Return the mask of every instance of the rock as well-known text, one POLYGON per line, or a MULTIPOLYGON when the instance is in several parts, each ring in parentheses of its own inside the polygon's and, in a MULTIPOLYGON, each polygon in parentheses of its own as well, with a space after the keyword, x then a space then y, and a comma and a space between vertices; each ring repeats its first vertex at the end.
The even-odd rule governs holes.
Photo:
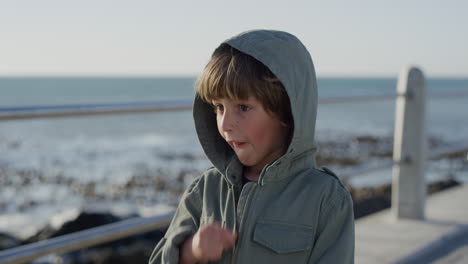
POLYGON ((0 250, 2 250, 19 246, 23 243, 22 242, 16 238, 8 234, 2 233, 0 233, 0 250))
POLYGON ((120 218, 108 213, 95 213, 81 212, 77 218, 62 225, 60 229, 57 230, 50 225, 47 226, 36 234, 27 240, 28 243, 34 242, 75 232, 106 224, 109 224, 120 220, 120 218))
POLYGON ((112 223, 120 220, 119 218, 111 214, 107 213, 94 213, 82 212, 76 219, 70 222, 65 223, 59 230, 52 235, 52 237, 60 236, 62 235, 71 233, 86 229, 112 223))
POLYGON ((361 162, 358 158, 344 157, 336 157, 325 155, 321 153, 317 153, 319 154, 316 157, 316 161, 317 167, 322 167, 327 165, 331 165, 348 166, 354 166, 360 164, 361 162))
POLYGON ((428 194, 432 194, 449 188, 454 187, 459 185, 460 183, 453 179, 447 179, 449 180, 440 181, 429 184, 428 189, 428 194))
POLYGON ((360 142, 371 143, 375 144, 379 142, 380 139, 374 136, 366 135, 364 136, 358 136, 353 138, 352 140, 355 141, 360 142))
MULTIPOLYGON (((354 205, 354 213, 355 219, 377 212, 381 210, 389 208, 391 205, 391 184, 384 184, 384 185, 373 187, 353 188, 348 185, 347 188, 350 192, 353 199, 354 205)), ((435 182, 428 185, 427 189, 428 194, 432 194, 436 192, 440 191, 459 185, 459 183, 453 179, 444 180, 435 182)))

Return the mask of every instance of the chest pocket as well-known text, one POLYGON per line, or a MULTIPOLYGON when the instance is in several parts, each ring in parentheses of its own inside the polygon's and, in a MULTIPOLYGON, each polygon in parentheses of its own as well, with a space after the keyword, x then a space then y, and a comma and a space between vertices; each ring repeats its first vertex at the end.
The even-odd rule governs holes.
POLYGON ((314 232, 313 228, 301 225, 297 225, 286 223, 260 221, 256 225, 254 232, 253 239, 254 241, 278 254, 283 254, 307 251, 313 247, 314 237, 314 232))

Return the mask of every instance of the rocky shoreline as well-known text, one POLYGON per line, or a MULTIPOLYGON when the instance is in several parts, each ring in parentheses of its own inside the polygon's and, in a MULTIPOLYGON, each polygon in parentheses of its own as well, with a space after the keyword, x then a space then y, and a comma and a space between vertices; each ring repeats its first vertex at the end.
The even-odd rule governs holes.
MULTIPOLYGON (((69 264, 91 264, 93 263, 108 264, 146 263, 154 247, 164 234, 165 230, 157 230, 155 231, 133 236, 113 242, 97 246, 76 251, 62 255, 51 255, 34 261, 35 264, 50 264, 54 263, 69 264)), ((60 229, 56 230, 49 226, 40 231, 35 235, 23 241, 6 234, 0 234, 0 250, 30 243, 75 232, 89 228, 112 223, 124 219, 108 213, 94 213, 82 212, 77 218, 64 224, 60 229)), ((355 219, 357 219, 390 207, 391 201, 391 184, 386 184, 380 186, 359 188, 347 187, 353 198, 355 219)), ((451 179, 428 184, 428 194, 435 193, 459 185, 455 180, 451 179)))
MULTIPOLYGON (((105 204, 97 210, 88 210, 84 207, 79 207, 73 217, 63 218, 60 224, 41 226, 30 236, 19 238, 12 232, 0 232, 0 250, 43 240, 140 215, 133 207, 160 204, 176 205, 178 198, 188 184, 199 172, 195 170, 184 170, 174 171, 162 169, 152 170, 141 168, 125 181, 118 184, 108 185, 104 182, 95 181, 81 182, 62 173, 55 175, 47 175, 40 171, 28 170, 14 170, 0 164, 0 184, 11 191, 10 195, 14 200, 0 200, 0 214, 13 211, 22 213, 52 202, 52 206, 64 203, 59 197, 52 200, 17 199, 14 192, 21 193, 41 185, 58 186, 66 190, 64 197, 70 196, 79 197, 83 201, 92 203, 101 202, 105 204), (108 210, 108 205, 115 205, 123 201, 130 204, 131 209, 122 215, 108 210)), ((326 166, 337 172, 343 172, 347 169, 377 161, 392 160, 392 137, 359 136, 348 139, 325 141, 319 141, 319 151, 316 158, 318 167, 326 166)), ((158 230, 98 246, 80 250, 62 255, 52 255, 39 259, 33 263, 74 263, 146 263, 154 247, 163 235, 165 230, 158 230)), ((344 182, 353 197, 355 218, 357 219, 389 207, 391 202, 391 184, 383 184, 364 186, 353 186, 344 182)), ((455 186, 459 184, 453 177, 453 170, 443 164, 458 164, 458 169, 467 173, 466 153, 458 153, 443 157, 430 166, 442 166, 441 170, 436 172, 441 178, 429 182, 428 189, 429 194, 455 186)), ((184 154, 173 154, 167 153, 166 161, 177 160, 190 164, 200 163, 201 157, 184 154)), ((446 145, 442 140, 431 138, 429 142, 429 150, 446 145)), ((12 231, 9 223, 7 231, 12 231)))

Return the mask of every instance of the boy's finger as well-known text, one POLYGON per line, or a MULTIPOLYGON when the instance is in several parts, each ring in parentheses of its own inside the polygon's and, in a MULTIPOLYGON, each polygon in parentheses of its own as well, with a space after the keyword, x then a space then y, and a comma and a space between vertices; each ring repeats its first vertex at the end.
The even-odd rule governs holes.
POLYGON ((223 242, 224 248, 230 248, 234 245, 237 238, 237 234, 227 229, 223 229, 221 234, 221 238, 223 242))
POLYGON ((205 226, 210 227, 215 229, 222 228, 220 223, 218 222, 213 222, 205 224, 205 226))

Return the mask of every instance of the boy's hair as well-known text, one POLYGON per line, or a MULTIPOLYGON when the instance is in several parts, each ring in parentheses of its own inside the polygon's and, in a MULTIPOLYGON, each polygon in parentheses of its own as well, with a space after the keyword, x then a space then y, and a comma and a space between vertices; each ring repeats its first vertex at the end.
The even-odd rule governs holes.
POLYGON ((266 111, 275 115, 278 119, 289 127, 291 137, 294 124, 288 95, 284 87, 278 78, 263 64, 251 56, 240 51, 226 44, 222 44, 215 52, 206 66, 203 72, 197 81, 196 88, 197 95, 206 102, 211 104, 213 100, 224 98, 236 100, 246 100, 251 95, 261 102, 266 111))

